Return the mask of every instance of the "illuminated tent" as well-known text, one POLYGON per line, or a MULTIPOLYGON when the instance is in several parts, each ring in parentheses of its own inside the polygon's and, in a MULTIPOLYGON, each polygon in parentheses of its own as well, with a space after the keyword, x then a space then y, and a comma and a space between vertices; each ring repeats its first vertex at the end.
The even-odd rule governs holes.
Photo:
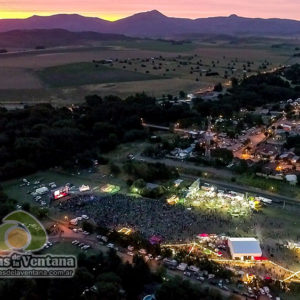
POLYGON ((197 193, 200 189, 200 178, 198 178, 189 188, 188 190, 187 197, 191 196, 192 194, 197 193))
POLYGON ((159 244, 162 242, 162 238, 158 236, 152 235, 154 236, 150 237, 149 241, 152 245, 159 244))

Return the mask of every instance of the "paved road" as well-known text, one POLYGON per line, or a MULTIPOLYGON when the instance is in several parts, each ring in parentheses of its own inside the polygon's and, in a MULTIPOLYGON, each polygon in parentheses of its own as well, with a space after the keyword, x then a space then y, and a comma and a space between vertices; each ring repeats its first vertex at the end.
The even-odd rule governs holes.
MULTIPOLYGON (((79 233, 75 233, 71 232, 69 236, 64 234, 61 237, 60 235, 50 236, 50 240, 55 243, 64 242, 72 242, 73 240, 77 240, 81 243, 87 244, 91 245, 93 249, 99 249, 102 253, 106 254, 109 249, 105 245, 101 245, 94 235, 90 236, 86 236, 79 233)), ((201 284, 202 287, 207 287, 214 290, 219 291, 223 296, 228 297, 233 294, 232 292, 223 290, 216 286, 212 285, 207 282, 201 283, 193 278, 188 278, 184 276, 183 272, 175 270, 166 269, 167 274, 172 277, 179 276, 185 279, 189 280, 195 284, 201 284)), ((132 264, 133 257, 126 254, 126 249, 121 249, 124 251, 117 251, 118 256, 122 259, 123 263, 130 262, 128 263, 132 264)), ((150 261, 147 261, 152 272, 156 272, 161 263, 154 260, 150 261)), ((240 299, 246 299, 240 295, 240 299)), ((75 244, 74 247, 78 247, 75 244)), ((63 228, 64 230, 67 228, 63 228)))

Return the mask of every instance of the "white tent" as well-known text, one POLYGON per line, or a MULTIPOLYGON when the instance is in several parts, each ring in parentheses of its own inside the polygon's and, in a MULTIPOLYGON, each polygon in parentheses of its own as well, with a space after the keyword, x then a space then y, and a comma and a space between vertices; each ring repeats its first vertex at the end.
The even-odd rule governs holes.
POLYGON ((260 257, 262 256, 262 252, 260 246, 260 244, 258 240, 254 238, 229 238, 228 240, 228 244, 232 258, 235 259, 242 259, 240 260, 248 259, 252 259, 255 257, 260 257))
POLYGON ((297 183, 297 176, 294 174, 288 174, 290 175, 286 175, 285 177, 288 182, 292 185, 296 185, 297 183))
POLYGON ((42 195, 48 192, 50 190, 46 187, 43 187, 36 189, 36 193, 40 195, 42 195))

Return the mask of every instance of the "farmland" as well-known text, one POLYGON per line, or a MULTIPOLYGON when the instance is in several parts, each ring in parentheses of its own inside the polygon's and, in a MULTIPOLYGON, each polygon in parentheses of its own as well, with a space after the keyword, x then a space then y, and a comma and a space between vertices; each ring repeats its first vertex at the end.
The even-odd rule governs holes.
POLYGON ((88 84, 101 83, 109 83, 129 81, 129 82, 133 81, 146 80, 157 79, 160 77, 151 75, 130 71, 119 69, 111 68, 101 65, 100 67, 88 62, 81 63, 62 65, 64 66, 49 67, 37 73, 41 79, 47 86, 54 87, 64 87, 88 84))
POLYGON ((96 93, 102 96, 113 94, 123 97, 143 91, 153 96, 160 97, 164 94, 170 94, 177 95, 180 90, 188 92, 195 92, 220 82, 226 85, 231 77, 241 78, 246 75, 250 75, 259 71, 270 70, 281 65, 299 62, 300 57, 293 57, 295 47, 299 44, 296 39, 291 42, 278 40, 250 40, 237 43, 225 41, 196 40, 190 43, 175 44, 171 42, 146 40, 134 41, 129 44, 127 41, 120 41, 104 42, 93 47, 63 47, 36 51, 36 50, 0 55, 0 103, 5 104, 16 105, 20 103, 26 103, 49 102, 55 105, 69 104, 82 102, 87 94, 96 93), (112 64, 99 64, 97 68, 92 65, 92 61, 100 61, 106 59, 112 60, 112 64), (273 48, 273 44, 279 45, 273 48))

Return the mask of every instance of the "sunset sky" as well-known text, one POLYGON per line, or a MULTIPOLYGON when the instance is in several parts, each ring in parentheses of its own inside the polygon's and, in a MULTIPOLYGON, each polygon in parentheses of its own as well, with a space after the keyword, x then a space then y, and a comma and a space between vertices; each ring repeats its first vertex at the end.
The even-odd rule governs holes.
POLYGON ((25 18, 34 15, 50 15, 60 13, 76 13, 88 16, 94 16, 109 20, 114 20, 128 16, 138 12, 156 9, 169 16, 195 18, 213 16, 226 16, 232 14, 237 14, 241 16, 270 18, 274 17, 294 19, 300 20, 300 0, 254 0, 250 1, 244 0, 0 0, 0 18, 25 18))

